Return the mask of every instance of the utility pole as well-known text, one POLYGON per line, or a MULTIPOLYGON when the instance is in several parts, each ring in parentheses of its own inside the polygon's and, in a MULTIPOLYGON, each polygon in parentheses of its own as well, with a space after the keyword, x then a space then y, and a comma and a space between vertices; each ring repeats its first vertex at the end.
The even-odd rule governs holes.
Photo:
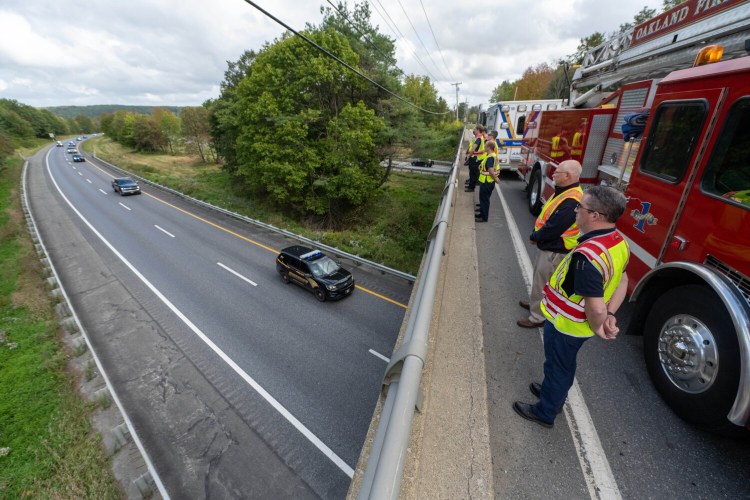
POLYGON ((461 83, 463 82, 458 82, 450 84, 456 87, 456 118, 457 122, 459 118, 458 116, 458 112, 459 104, 458 97, 459 85, 463 84, 461 83))

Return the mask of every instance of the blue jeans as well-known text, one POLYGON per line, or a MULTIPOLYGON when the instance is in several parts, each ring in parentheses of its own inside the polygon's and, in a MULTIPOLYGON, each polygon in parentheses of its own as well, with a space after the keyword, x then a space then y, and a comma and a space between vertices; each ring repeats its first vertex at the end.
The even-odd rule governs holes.
POLYGON ((548 319, 544 325, 544 350, 545 354, 544 375, 539 402, 532 407, 532 411, 541 419, 549 423, 554 422, 557 412, 563 405, 575 378, 577 354, 583 344, 589 337, 574 337, 559 332, 548 319))

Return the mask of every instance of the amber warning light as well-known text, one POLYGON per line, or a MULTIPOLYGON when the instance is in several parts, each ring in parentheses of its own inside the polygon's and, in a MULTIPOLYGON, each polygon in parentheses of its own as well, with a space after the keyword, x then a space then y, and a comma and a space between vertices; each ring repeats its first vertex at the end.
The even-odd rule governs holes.
POLYGON ((718 45, 710 45, 701 49, 697 55, 693 64, 693 68, 694 67, 710 64, 720 61, 723 55, 724 46, 718 45))

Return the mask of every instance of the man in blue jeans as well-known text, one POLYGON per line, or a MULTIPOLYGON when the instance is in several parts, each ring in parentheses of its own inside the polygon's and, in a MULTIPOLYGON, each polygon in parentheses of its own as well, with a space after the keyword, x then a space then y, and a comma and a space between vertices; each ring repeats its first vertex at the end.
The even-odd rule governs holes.
POLYGON ((614 314, 625 299, 628 279, 625 270, 629 257, 629 248, 623 237, 615 228, 615 223, 625 210, 627 200, 619 190, 603 186, 594 186, 586 190, 576 210, 576 223, 581 231, 577 246, 567 255, 556 269, 545 287, 541 308, 546 320, 544 326, 544 378, 542 383, 532 382, 528 388, 540 400, 534 405, 517 401, 512 406, 521 417, 550 428, 563 405, 575 378, 577 353, 585 341, 596 335, 606 340, 614 340, 619 332, 614 314))

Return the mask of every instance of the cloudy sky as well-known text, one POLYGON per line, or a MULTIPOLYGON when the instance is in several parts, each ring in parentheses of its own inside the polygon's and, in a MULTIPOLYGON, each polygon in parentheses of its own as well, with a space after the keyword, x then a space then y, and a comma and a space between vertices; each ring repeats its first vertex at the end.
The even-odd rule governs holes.
MULTIPOLYGON (((111 104, 166 105, 196 105, 217 96, 227 61, 236 61, 245 49, 256 49, 279 36, 284 29, 242 0, 2 0, 0 7, 0 96, 35 106, 111 104)), ((407 73, 427 74, 452 107, 455 103, 455 88, 450 83, 461 81, 459 99, 474 104, 488 100, 492 89, 504 79, 516 80, 528 66, 551 61, 575 51, 580 38, 597 31, 610 32, 631 19, 644 6, 660 9, 661 0, 621 0, 612 3, 601 0, 488 0, 480 3, 451 0, 370 0, 373 24, 396 41, 398 64, 407 73), (431 33, 428 18, 437 39, 437 46, 431 33)), ((316 25, 321 21, 320 5, 328 6, 327 0, 254 0, 260 6, 299 31, 308 22, 316 25)))

